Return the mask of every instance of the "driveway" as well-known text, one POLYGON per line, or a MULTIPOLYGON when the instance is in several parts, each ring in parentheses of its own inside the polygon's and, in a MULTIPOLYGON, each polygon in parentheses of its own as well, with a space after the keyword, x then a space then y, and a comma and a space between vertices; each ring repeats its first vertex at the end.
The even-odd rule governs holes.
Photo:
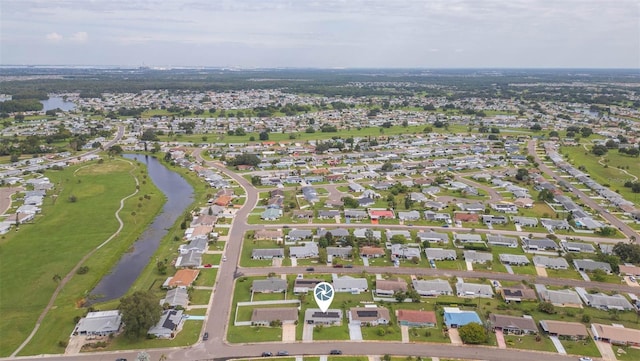
POLYGON ((502 330, 495 330, 496 340, 497 340, 498 348, 502 349, 506 349, 507 348, 506 344, 502 330))
POLYGON ((294 324, 283 324, 282 327, 282 342, 295 342, 296 340, 296 325, 294 324))
POLYGON ((458 346, 463 345, 463 343, 459 335, 458 329, 452 328, 451 327, 448 331, 448 334, 452 345, 456 345, 458 346))
POLYGON ((312 342, 313 340, 313 335, 314 325, 305 323, 303 326, 303 330, 302 341, 305 342, 312 342))
POLYGON ((612 345, 608 343, 600 341, 595 341, 595 343, 601 355, 603 360, 610 361, 616 361, 617 359, 615 353, 612 348, 612 345))
POLYGON ((545 267, 536 266, 535 268, 538 276, 543 277, 548 277, 548 275, 545 267))
POLYGON ((401 325, 403 326, 400 326, 402 341, 402 343, 408 343, 410 342, 409 331, 409 327, 407 326, 401 325))
POLYGON ((291 262, 291 267, 297 267, 297 259, 296 257, 292 257, 290 258, 291 262))
POLYGON ((554 345, 559 354, 567 355, 566 351, 557 336, 550 336, 550 339, 554 345))
POLYGON ((349 330, 350 340, 355 341, 362 341, 363 339, 361 329, 361 325, 357 324, 350 323, 348 326, 349 330))
POLYGON ((465 264, 466 262, 466 267, 467 271, 473 271, 473 266, 471 261, 466 261, 465 264))

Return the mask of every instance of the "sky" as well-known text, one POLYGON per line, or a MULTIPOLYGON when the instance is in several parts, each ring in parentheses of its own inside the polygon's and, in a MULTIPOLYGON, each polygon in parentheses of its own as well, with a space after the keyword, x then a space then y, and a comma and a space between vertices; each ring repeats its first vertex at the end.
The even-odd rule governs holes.
POLYGON ((189 66, 256 68, 290 67, 307 68, 640 68, 640 0, 270 0, 0 0, 0 65, 99 65, 168 67, 189 66))

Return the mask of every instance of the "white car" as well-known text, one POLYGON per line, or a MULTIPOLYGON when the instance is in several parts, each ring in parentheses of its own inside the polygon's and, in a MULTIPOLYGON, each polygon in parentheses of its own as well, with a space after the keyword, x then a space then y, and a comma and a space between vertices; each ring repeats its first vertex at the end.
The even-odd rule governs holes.
POLYGON ((593 361, 592 358, 588 357, 581 357, 580 356, 579 361, 593 361))
POLYGON ((223 262, 227 261, 226 260, 226 256, 223 256, 222 259, 223 262))

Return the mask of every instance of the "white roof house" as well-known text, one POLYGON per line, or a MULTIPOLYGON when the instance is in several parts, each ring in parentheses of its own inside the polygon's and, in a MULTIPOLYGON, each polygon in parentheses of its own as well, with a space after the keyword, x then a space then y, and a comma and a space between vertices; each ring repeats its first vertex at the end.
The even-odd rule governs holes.
POLYGON ((113 310, 111 311, 89 312, 86 317, 80 319, 73 332, 74 335, 98 335, 102 336, 117 333, 119 330, 122 323, 122 317, 119 310, 113 310))

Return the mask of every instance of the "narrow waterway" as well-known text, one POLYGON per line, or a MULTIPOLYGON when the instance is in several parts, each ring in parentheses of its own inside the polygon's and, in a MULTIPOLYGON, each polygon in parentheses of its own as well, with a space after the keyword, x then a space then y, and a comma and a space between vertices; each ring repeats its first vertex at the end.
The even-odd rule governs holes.
POLYGON ((149 177, 165 196, 167 200, 161 211, 133 245, 132 252, 125 253, 110 273, 105 276, 91 293, 91 303, 107 301, 119 298, 126 293, 138 277, 157 249, 160 241, 168 232, 168 228, 172 226, 179 217, 183 215, 189 205, 193 202, 194 192, 193 187, 177 173, 168 169, 155 158, 149 156, 137 154, 124 154, 125 158, 139 161, 147 166, 149 177))

